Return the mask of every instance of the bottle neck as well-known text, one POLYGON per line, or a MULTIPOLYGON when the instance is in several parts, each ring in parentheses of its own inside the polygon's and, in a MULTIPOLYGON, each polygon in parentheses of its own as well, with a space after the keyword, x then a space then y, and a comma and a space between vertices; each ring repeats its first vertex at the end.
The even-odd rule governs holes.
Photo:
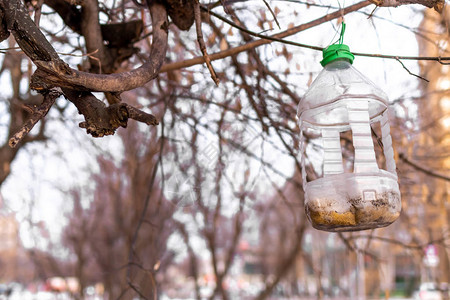
POLYGON ((340 59, 336 59, 326 65, 324 68, 331 71, 347 69, 351 67, 351 63, 349 59, 345 58, 338 58, 340 59))

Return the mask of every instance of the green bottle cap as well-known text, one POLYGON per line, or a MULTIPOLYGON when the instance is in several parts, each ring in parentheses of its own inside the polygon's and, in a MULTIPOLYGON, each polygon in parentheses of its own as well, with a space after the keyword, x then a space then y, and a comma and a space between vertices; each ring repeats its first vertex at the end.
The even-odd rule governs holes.
POLYGON ((354 55, 350 52, 350 50, 348 46, 344 44, 333 44, 323 50, 323 60, 320 62, 322 66, 324 66, 335 60, 344 58, 349 60, 352 64, 354 59, 354 55))

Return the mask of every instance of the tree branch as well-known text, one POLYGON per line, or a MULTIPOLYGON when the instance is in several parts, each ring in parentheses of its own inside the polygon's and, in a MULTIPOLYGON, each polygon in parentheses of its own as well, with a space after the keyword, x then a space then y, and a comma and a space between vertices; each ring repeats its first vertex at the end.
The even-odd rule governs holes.
POLYGON ((220 84, 216 74, 216 73, 211 63, 209 56, 207 52, 205 43, 203 39, 203 34, 201 29, 201 25, 202 21, 201 18, 200 5, 198 0, 194 0, 194 8, 195 24, 197 36, 197 40, 205 62, 209 71, 210 71, 211 77, 216 85, 220 84))
POLYGON ((54 86, 59 86, 78 90, 91 91, 96 91, 119 92, 134 89, 143 85, 156 77, 165 58, 167 47, 168 27, 166 10, 163 5, 151 2, 150 9, 152 17, 153 31, 153 38, 151 51, 149 60, 138 68, 131 71, 108 75, 87 73, 61 67, 53 62, 45 61, 34 61, 38 68, 32 78, 31 87, 37 89, 50 88, 54 86))
POLYGON ((140 67, 131 71, 115 74, 105 75, 82 72, 72 69, 60 59, 56 52, 39 29, 30 18, 26 9, 20 0, 5 0, 0 5, 4 8, 8 29, 12 31, 19 45, 25 53, 38 67, 31 80, 30 86, 37 90, 44 90, 54 87, 69 88, 77 90, 92 91, 100 91, 119 92, 136 88, 143 85, 156 77, 165 58, 167 47, 168 27, 167 18, 167 14, 164 6, 153 1, 149 6, 152 17, 153 31, 153 41, 149 59, 140 67))
POLYGON ((105 69, 106 73, 111 73, 112 69, 111 58, 105 47, 103 40, 102 33, 99 21, 98 10, 98 0, 84 0, 82 7, 81 30, 85 40, 87 53, 96 53, 89 56, 90 70, 96 73, 100 73, 105 72, 101 69, 105 69))
POLYGON ((10 138, 8 143, 11 148, 15 148, 26 136, 40 119, 44 118, 53 104, 54 104, 56 100, 62 93, 61 89, 55 88, 44 94, 44 98, 42 104, 36 108, 31 116, 28 120, 17 133, 16 133, 10 138))
MULTIPOLYGON (((314 21, 292 28, 295 32, 287 33, 290 30, 274 35, 269 36, 251 31, 213 12, 208 10, 209 9, 201 6, 202 10, 235 28, 248 34, 260 38, 261 40, 253 41, 244 45, 222 51, 210 55, 210 60, 217 60, 243 52, 272 42, 276 42, 319 51, 321 51, 325 48, 319 46, 311 45, 285 40, 283 38, 318 25, 341 16, 360 9, 361 8, 369 5, 368 1, 365 1, 335 12, 332 16, 328 15, 314 21), (355 9, 355 5, 362 6, 355 9), (329 20, 322 20, 328 16, 329 20), (261 41, 266 40, 265 42, 261 41)), ((413 60, 436 61, 442 64, 447 64, 443 61, 450 61, 450 57, 407 56, 366 53, 352 52, 356 56, 380 58, 400 60, 413 60)), ((192 59, 168 64, 161 67, 161 72, 167 72, 192 66, 204 63, 203 58, 199 56, 192 59)), ((417 75, 409 73, 414 76, 417 75)))
POLYGON ((440 13, 442 13, 445 2, 445 0, 370 0, 372 3, 378 6, 383 7, 397 7, 402 5, 413 4, 417 4, 425 6, 429 8, 433 8, 440 13))
MULTIPOLYGON (((366 0, 339 10, 312 21, 289 29, 280 33, 270 36, 271 39, 262 38, 262 39, 247 43, 244 45, 229 49, 209 55, 211 61, 220 59, 241 53, 260 46, 271 43, 273 38, 274 39, 278 40, 305 30, 319 25, 360 9, 367 6, 371 5, 370 1, 366 0)), ((196 58, 168 64, 161 68, 161 72, 165 72, 189 67, 195 65, 204 63, 204 57, 196 57, 196 58)))
POLYGON ((407 164, 420 171, 430 176, 442 179, 448 181, 450 181, 450 177, 440 174, 425 168, 410 160, 402 153, 399 154, 399 159, 400 159, 407 164))
MULTIPOLYGON (((21 0, 4 0, 0 5, 1 12, 3 12, 7 30, 12 32, 17 42, 28 57, 32 59, 38 67, 31 80, 30 86, 46 95, 43 104, 38 108, 30 119, 9 141, 10 147, 15 147, 27 134, 33 127, 48 111, 60 93, 61 87, 66 97, 77 106, 80 113, 84 115, 85 122, 80 123, 80 127, 85 128, 89 134, 95 137, 113 134, 118 127, 126 127, 129 118, 151 125, 159 124, 154 116, 141 111, 124 103, 116 103, 108 107, 101 101, 91 94, 85 83, 94 83, 106 86, 113 90, 120 90, 124 85, 132 88, 140 86, 157 76, 160 67, 164 59, 167 46, 167 16, 164 6, 157 4, 149 5, 152 15, 152 20, 154 28, 151 55, 148 61, 139 68, 133 71, 111 75, 102 75, 79 72, 73 70, 61 60, 52 46, 29 16, 27 10, 21 0), (66 75, 73 74, 78 75, 79 85, 69 85, 58 77, 58 73, 66 75), (42 65, 53 67, 53 72, 49 74, 39 68, 42 65), (55 76, 55 82, 51 82, 55 76)), ((98 11, 91 7, 90 16, 97 19, 93 21, 98 25, 98 11)), ((96 41, 90 41, 91 48, 99 46, 96 41)), ((97 32, 94 37, 101 37, 101 33, 97 32)), ((95 0, 88 5, 97 4, 95 0)))
POLYGON ((400 59, 397 59, 397 60, 402 66, 409 74, 418 78, 427 82, 429 82, 429 80, 419 75, 412 73, 403 63, 400 59))
POLYGON ((79 126, 86 129, 87 133, 92 135, 94 137, 102 137, 106 135, 113 135, 118 127, 127 127, 127 123, 129 118, 142 122, 148 125, 158 125, 157 119, 152 115, 141 111, 125 103, 116 103, 107 107, 103 102, 99 100, 89 92, 79 92, 69 89, 64 89, 64 94, 78 109, 81 114, 85 116, 85 121, 80 123, 79 126))
POLYGON ((5 0, 0 3, 0 7, 4 10, 7 29, 13 33, 17 43, 27 56, 33 61, 37 60, 50 61, 52 60, 59 63, 62 63, 58 55, 34 22, 29 15, 27 10, 22 1, 16 0, 5 0))

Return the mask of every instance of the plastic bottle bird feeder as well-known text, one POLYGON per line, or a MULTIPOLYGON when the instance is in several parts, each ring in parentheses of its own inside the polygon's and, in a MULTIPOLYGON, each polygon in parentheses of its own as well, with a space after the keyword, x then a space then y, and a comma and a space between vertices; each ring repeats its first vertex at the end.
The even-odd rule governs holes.
POLYGON ((343 34, 345 30, 344 23, 339 42, 324 49, 321 63, 324 68, 308 89, 299 104, 297 115, 301 131, 301 161, 306 213, 314 228, 327 231, 355 231, 388 226, 400 216, 401 203, 388 116, 388 102, 386 94, 352 66, 354 57, 347 45, 342 44, 343 34), (314 168, 322 171, 318 178, 308 182, 305 166, 305 156, 322 151, 322 161, 311 160, 314 168), (378 150, 376 155, 374 143, 378 150), (376 130, 381 133, 376 135, 376 130), (347 147, 343 147, 347 142, 347 147))

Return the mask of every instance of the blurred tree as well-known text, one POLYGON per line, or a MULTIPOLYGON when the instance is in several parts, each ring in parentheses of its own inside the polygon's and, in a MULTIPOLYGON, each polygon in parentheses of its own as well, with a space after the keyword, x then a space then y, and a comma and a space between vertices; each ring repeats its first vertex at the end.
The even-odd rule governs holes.
POLYGON ((75 273, 80 282, 80 297, 83 298, 83 290, 89 284, 103 282, 108 299, 132 299, 136 293, 141 296, 151 298, 149 295, 156 293, 155 274, 160 268, 164 269, 172 259, 171 252, 167 247, 167 238, 174 229, 174 223, 171 218, 175 206, 166 200, 161 193, 155 173, 160 148, 153 143, 154 135, 146 136, 138 130, 136 124, 131 124, 126 132, 119 132, 124 148, 124 158, 117 162, 107 156, 98 156, 100 173, 92 176, 96 188, 91 197, 87 195, 83 197, 77 189, 72 192, 73 210, 68 217, 69 223, 64 233, 64 244, 70 249, 74 257, 75 273))
MULTIPOLYGON (((43 123, 37 135, 27 137, 29 132, 39 120, 43 119, 58 97, 63 95, 76 106, 86 120, 79 125, 94 136, 112 135, 119 126, 125 127, 129 118, 154 126, 159 122, 151 115, 121 102, 120 93, 137 88, 156 78, 161 71, 170 73, 168 77, 181 79, 175 70, 196 64, 206 62, 214 82, 225 81, 224 74, 217 74, 209 61, 232 56, 238 74, 242 74, 244 68, 236 59, 236 54, 245 51, 253 52, 255 47, 268 43, 272 40, 282 38, 362 8, 372 3, 381 6, 397 6, 415 2, 442 12, 444 0, 421 1, 365 1, 338 12, 329 14, 313 22, 292 28, 274 36, 254 41, 246 34, 244 38, 245 44, 231 49, 227 38, 232 37, 216 26, 210 16, 218 18, 220 23, 226 20, 211 11, 218 5, 201 5, 198 1, 190 0, 179 2, 169 0, 159 1, 116 1, 100 3, 96 0, 82 1, 47 0, 39 1, 1 0, 0 5, 0 41, 6 40, 12 32, 15 42, 11 39, 0 71, 9 70, 13 89, 8 105, 10 120, 7 136, 9 148, 6 143, 0 148, 0 182, 4 181, 10 170, 10 165, 17 153, 17 146, 32 141, 45 139, 43 123), (76 46, 72 49, 81 50, 88 59, 75 70, 62 60, 54 48, 54 41, 66 46, 74 46, 68 35, 49 33, 47 38, 39 27, 41 19, 48 17, 42 11, 44 5, 50 7, 65 25, 64 30, 84 39, 83 47, 76 46), (187 30, 195 23, 197 39, 204 58, 188 59, 182 55, 189 52, 182 40, 173 39, 174 44, 168 45, 168 15, 177 28, 172 27, 172 31, 187 30), (129 71, 133 66, 131 59, 139 50, 133 46, 150 34, 145 25, 148 11, 151 15, 152 39, 148 57, 139 68, 129 71), (29 62, 25 73, 22 69, 22 53, 16 53, 14 46, 16 42, 23 52, 38 67, 34 72, 29 62), (168 49, 178 51, 179 62, 162 68, 168 49), (32 94, 29 88, 25 95, 19 90, 24 77, 29 78, 31 90, 37 91, 41 95, 32 94), (206 50, 203 32, 207 32, 209 48, 224 50, 210 57, 206 50), (94 96, 91 92, 105 92, 109 107, 94 96), (202 22, 208 22, 211 30, 202 29, 202 22), (34 12, 34 22, 29 16, 34 12), (216 45, 210 45, 214 40, 216 45)), ((231 4, 225 4, 224 10, 233 17, 236 24, 239 18, 232 12, 231 4)), ((289 94, 289 88, 276 75, 274 80, 289 94)), ((256 110, 256 102, 252 101, 252 106, 260 119, 264 116, 264 111, 256 110)), ((256 60, 257 72, 263 71, 262 64, 256 60)), ((264 76, 274 77, 267 69, 264 76)), ((240 25, 241 30, 246 30, 240 25)))
MULTIPOLYGON (((312 272, 318 296, 323 297, 341 270, 351 279, 357 250, 377 261, 376 249, 382 249, 385 242, 401 244, 399 252, 408 247, 421 250, 430 240, 417 238, 415 232, 423 233, 410 218, 410 210, 419 207, 410 201, 408 169, 416 164, 411 156, 408 121, 404 114, 397 116, 393 132, 403 163, 398 165, 404 197, 405 215, 390 230, 340 235, 340 258, 351 256, 351 266, 336 266, 334 271, 328 269, 325 254, 307 248, 305 237, 311 230, 304 216, 298 158, 298 128, 293 116, 302 94, 314 75, 307 63, 294 63, 294 56, 308 56, 297 47, 322 48, 284 41, 286 37, 357 11, 372 17, 370 5, 389 6, 418 3, 442 12, 444 1, 363 1, 341 8, 309 2, 285 2, 285 13, 267 4, 230 1, 203 3, 194 0, 178 1, 139 1, 51 0, 37 1, 1 0, 0 5, 0 37, 4 40, 12 33, 3 61, 2 71, 9 71, 13 92, 4 99, 4 110, 9 110, 4 146, 0 150, 0 183, 9 175, 11 163, 19 148, 28 142, 47 139, 44 118, 51 106, 56 106, 64 119, 66 106, 54 102, 61 94, 73 103, 84 117, 81 127, 94 137, 114 134, 118 127, 129 127, 120 132, 119 146, 104 151, 98 157, 99 170, 93 177, 91 189, 71 192, 73 206, 63 238, 73 257, 75 273, 83 287, 95 281, 104 282, 109 299, 139 297, 148 298, 167 292, 176 284, 192 286, 189 296, 199 298, 241 298, 247 295, 266 300, 287 282, 293 294, 300 293, 298 275, 312 272), (255 262, 254 288, 239 288, 242 263, 250 255, 255 262), (168 265, 178 267, 174 257, 189 262, 181 283, 171 280, 168 265), (160 124, 158 133, 127 121, 131 118, 149 125, 160 124), (27 134, 40 119, 39 133, 27 134), (318 18, 307 17, 312 6, 316 8, 318 18), (362 250, 355 241, 359 238, 368 240, 362 250), (61 59, 64 53, 71 65, 77 65, 77 71, 61 59), (270 36, 262 34, 269 30, 279 32, 270 36), (196 40, 203 56, 197 56, 196 40), (401 239, 402 234, 412 238, 406 241, 401 239), (15 42, 23 52, 16 51, 15 42)), ((323 233, 313 242, 331 243, 333 250, 338 243, 323 233)), ((352 282, 337 282, 348 295, 352 282)), ((401 99, 394 102, 395 108, 404 105, 401 99)), ((422 17, 422 10, 414 11, 414 17, 422 17)))
MULTIPOLYGON (((418 117, 420 124, 420 131, 415 136, 414 141, 408 150, 409 156, 402 155, 400 159, 407 163, 411 171, 417 173, 416 182, 417 186, 412 197, 421 204, 423 217, 420 225, 422 234, 429 240, 437 240, 442 237, 450 237, 450 181, 448 180, 450 172, 450 80, 448 79, 449 69, 448 65, 434 64, 427 62, 420 62, 421 70, 424 77, 428 78, 431 82, 421 84, 425 95, 418 102, 418 117)), ((437 56, 448 55, 450 48, 448 44, 450 40, 449 32, 450 22, 448 15, 450 11, 446 6, 444 14, 436 14, 426 11, 422 23, 423 28, 427 30, 426 36, 431 42, 421 41, 419 49, 421 54, 425 56, 437 56)), ((432 247, 436 247, 440 263, 436 266, 430 266, 425 252, 424 258, 425 268, 436 269, 424 279, 440 282, 450 282, 450 247, 446 247, 445 243, 437 243, 432 247)))

